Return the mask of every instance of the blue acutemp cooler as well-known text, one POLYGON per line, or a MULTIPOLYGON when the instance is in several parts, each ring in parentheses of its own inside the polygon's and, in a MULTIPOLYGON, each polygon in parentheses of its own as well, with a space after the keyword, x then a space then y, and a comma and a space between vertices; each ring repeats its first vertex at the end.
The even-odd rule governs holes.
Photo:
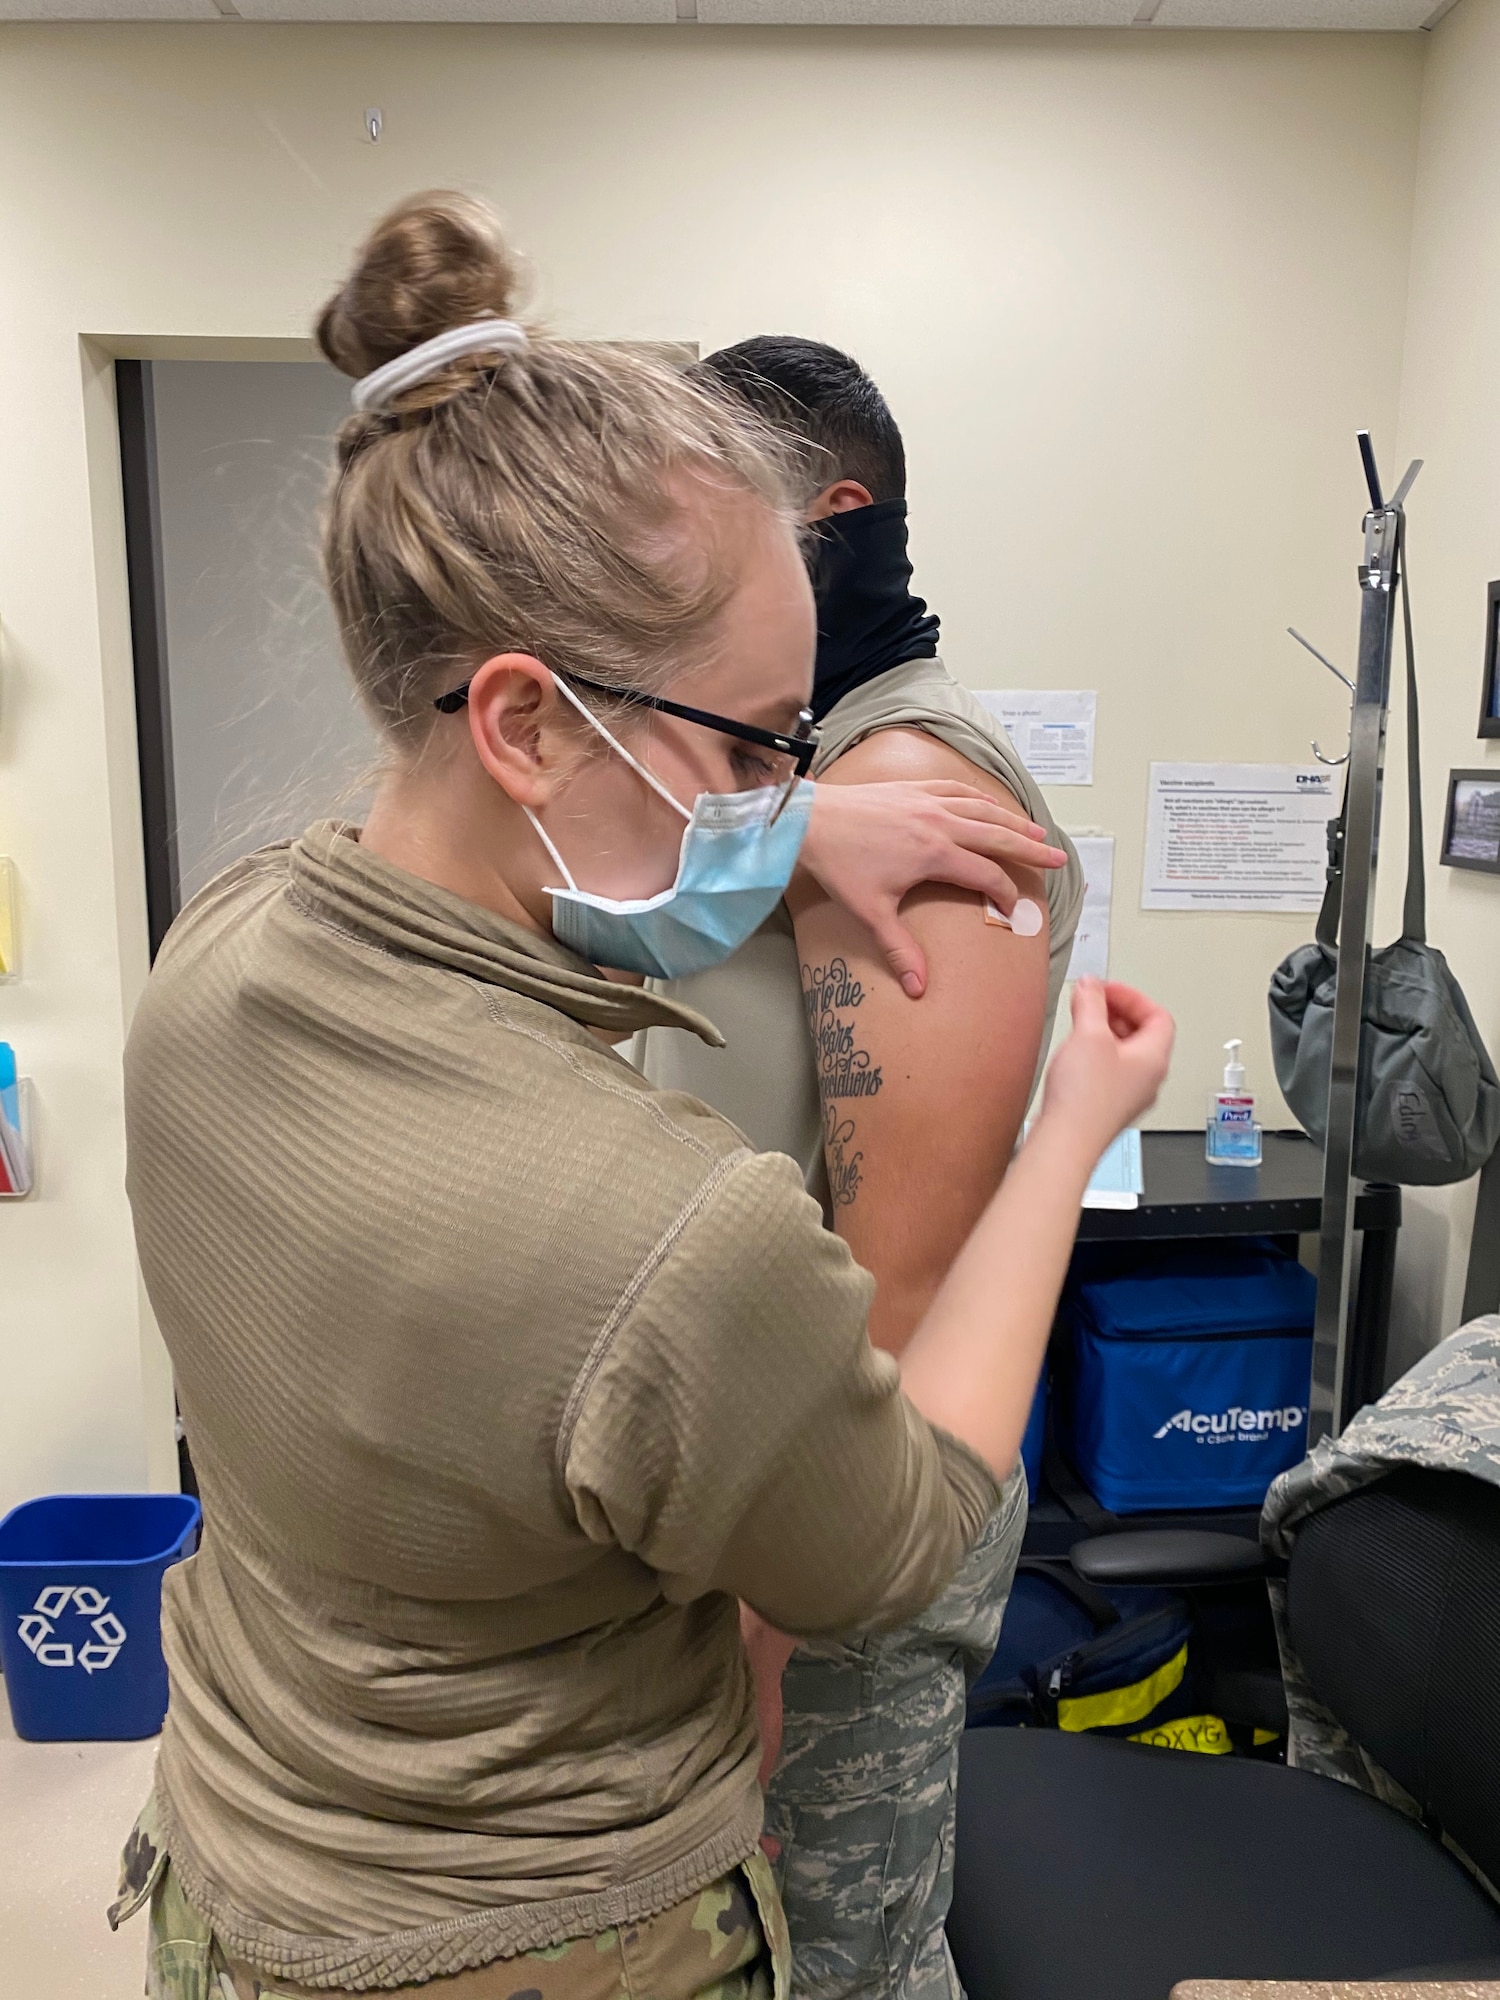
POLYGON ((160 1494, 51 1495, 21 1504, 0 1520, 0 1662, 16 1734, 27 1740, 131 1739, 152 1736, 161 1728, 168 1702, 168 1681, 160 1643, 160 1604, 163 1573, 195 1547, 202 1511, 189 1496, 160 1494))
POLYGON ((1064 1365, 1055 1384, 1062 1441, 1075 1470, 1102 1506, 1116 1513, 1259 1506, 1273 1478, 1305 1456, 1316 1282, 1300 1263, 1255 1238, 1243 1246, 1153 1246, 1155 1254, 1111 1271, 1106 1260, 1082 1261, 1063 1299, 1064 1365))

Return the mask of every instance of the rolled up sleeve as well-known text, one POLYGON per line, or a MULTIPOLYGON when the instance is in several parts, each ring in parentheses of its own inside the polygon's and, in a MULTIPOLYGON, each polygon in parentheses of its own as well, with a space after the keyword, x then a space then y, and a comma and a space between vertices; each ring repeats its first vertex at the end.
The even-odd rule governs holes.
POLYGON ((680 1602, 713 1590, 739 1595, 776 1626, 807 1635, 899 1624, 942 1591, 999 1500, 989 1469, 960 1443, 930 1427, 901 1394, 896 1363, 869 1345, 865 1326, 874 1283, 823 1224, 792 1163, 779 1155, 743 1156, 651 1259, 628 1309, 602 1343, 561 1450, 564 1479, 578 1517, 591 1537, 623 1546, 658 1573, 666 1596, 680 1602))

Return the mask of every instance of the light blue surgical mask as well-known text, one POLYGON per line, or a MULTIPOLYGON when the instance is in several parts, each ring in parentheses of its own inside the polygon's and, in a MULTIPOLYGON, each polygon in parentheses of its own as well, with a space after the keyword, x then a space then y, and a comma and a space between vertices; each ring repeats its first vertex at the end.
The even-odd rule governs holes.
POLYGON ((666 979, 684 977, 722 962, 753 934, 782 898, 796 864, 813 805, 814 784, 802 779, 787 795, 779 786, 729 794, 700 793, 690 813, 616 738, 557 675, 553 683, 613 749, 687 823, 673 886, 650 898, 617 900, 580 890, 560 852, 529 807, 526 815, 568 886, 551 889, 553 935, 593 963, 666 979))

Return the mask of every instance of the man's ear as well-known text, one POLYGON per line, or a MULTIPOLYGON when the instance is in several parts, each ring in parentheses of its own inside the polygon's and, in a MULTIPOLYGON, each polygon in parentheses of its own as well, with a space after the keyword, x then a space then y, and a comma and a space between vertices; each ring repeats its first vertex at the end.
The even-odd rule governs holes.
POLYGON ((809 504, 805 513, 805 520, 810 523, 841 513, 867 507, 873 504, 873 496, 865 486, 852 479, 840 479, 819 492, 809 504))
POLYGON ((562 705, 549 670, 535 656, 508 652, 486 660, 470 678, 466 717, 475 750, 486 771, 516 804, 535 807, 549 799, 562 769, 558 728, 562 705))

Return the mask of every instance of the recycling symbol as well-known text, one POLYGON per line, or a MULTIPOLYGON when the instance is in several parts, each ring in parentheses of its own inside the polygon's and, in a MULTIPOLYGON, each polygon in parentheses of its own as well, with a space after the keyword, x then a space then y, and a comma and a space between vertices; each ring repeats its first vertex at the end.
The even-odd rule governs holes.
POLYGON ((69 1668, 79 1664, 90 1675, 111 1667, 128 1636, 120 1619, 108 1610, 109 1599, 91 1586, 52 1585, 41 1590, 31 1612, 19 1618, 18 1635, 42 1667, 69 1668), (71 1604, 73 1617, 89 1620, 93 1638, 78 1644, 54 1637, 59 1620, 71 1604))

